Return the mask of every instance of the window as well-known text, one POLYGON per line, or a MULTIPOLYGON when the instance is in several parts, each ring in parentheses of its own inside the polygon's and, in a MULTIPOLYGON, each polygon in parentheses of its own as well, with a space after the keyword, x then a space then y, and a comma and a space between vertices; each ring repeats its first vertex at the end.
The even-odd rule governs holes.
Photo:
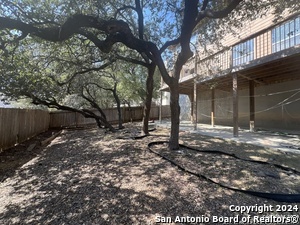
POLYGON ((233 47, 233 66, 235 66, 243 64, 248 62, 254 59, 254 39, 250 39, 250 40, 244 42, 233 47))
POLYGON ((298 17, 285 23, 277 27, 272 30, 272 51, 273 53, 292 47, 292 46, 300 44, 300 17, 298 17))

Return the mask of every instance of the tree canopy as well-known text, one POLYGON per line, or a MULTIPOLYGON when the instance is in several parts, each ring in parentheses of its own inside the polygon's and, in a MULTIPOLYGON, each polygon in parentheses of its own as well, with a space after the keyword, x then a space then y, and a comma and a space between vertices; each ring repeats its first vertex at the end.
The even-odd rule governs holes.
MULTIPOLYGON (((63 43, 55 43, 51 46, 37 40, 31 41, 24 39, 19 44, 20 47, 13 49, 13 54, 9 54, 5 56, 5 60, 1 61, 1 74, 0 81, 3 85, 1 86, 0 91, 11 100, 19 100, 25 97, 32 100, 36 104, 41 104, 60 109, 64 106, 75 109, 102 108, 108 108, 116 106, 119 108, 121 103, 123 104, 133 102, 140 104, 145 100, 146 96, 145 85, 146 87, 146 73, 144 68, 122 60, 115 57, 103 55, 86 39, 71 39, 63 43)), ((122 127, 122 118, 120 114, 119 123, 119 127, 122 127)), ((160 85, 156 85, 156 93, 160 85)))

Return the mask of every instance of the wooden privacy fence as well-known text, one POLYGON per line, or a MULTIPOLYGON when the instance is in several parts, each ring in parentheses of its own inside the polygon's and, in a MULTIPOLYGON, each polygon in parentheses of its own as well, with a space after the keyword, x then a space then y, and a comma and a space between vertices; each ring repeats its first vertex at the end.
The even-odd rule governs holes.
MULTIPOLYGON (((47 112, 49 111, 26 109, 20 109, 0 108, 0 152, 3 150, 13 146, 18 143, 20 143, 38 134, 48 130, 49 128, 78 126, 82 126, 96 123, 94 119, 84 118, 81 114, 72 112, 65 111, 47 112)), ((122 110, 123 122, 136 121, 142 120, 143 116, 143 107, 124 107, 122 110)), ((104 111, 109 122, 114 123, 118 123, 118 114, 116 108, 109 109, 105 109, 104 111)), ((151 108, 150 119, 158 119, 160 108, 158 105, 151 108)), ((170 117, 170 106, 162 106, 162 118, 170 117)))
MULTIPOLYGON (((86 118, 78 113, 66 111, 56 111, 50 113, 50 123, 49 127, 51 128, 71 126, 79 126, 95 124, 95 120, 90 118, 86 118)), ((142 120, 143 116, 143 107, 122 107, 122 114, 123 122, 138 121, 142 120)), ((108 122, 114 124, 118 123, 118 113, 116 108, 110 108, 103 110, 107 117, 108 122)), ((159 119, 159 114, 160 108, 159 106, 151 107, 150 115, 150 119, 159 119)), ((162 117, 165 118, 170 117, 170 106, 162 106, 162 117)), ((93 110, 94 113, 98 114, 97 110, 93 110)))
POLYGON ((0 108, 0 151, 7 148, 11 147, 16 144, 26 140, 40 133, 48 130, 50 119, 49 111, 26 109, 16 109, 0 108))

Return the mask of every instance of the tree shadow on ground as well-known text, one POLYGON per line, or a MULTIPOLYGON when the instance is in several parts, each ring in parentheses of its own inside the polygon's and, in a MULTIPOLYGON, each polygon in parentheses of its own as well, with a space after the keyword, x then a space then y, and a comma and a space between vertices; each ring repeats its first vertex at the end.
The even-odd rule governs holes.
POLYGON ((96 130, 83 131, 67 131, 57 138, 44 150, 42 154, 28 162, 20 168, 15 176, 0 184, 1 195, 0 218, 0 224, 154 224, 157 216, 167 217, 186 216, 199 216, 204 215, 209 217, 214 215, 223 216, 234 216, 228 209, 229 205, 254 204, 261 204, 265 203, 276 204, 273 202, 226 190, 181 171, 165 161, 146 150, 147 143, 154 139, 154 137, 148 137, 143 140, 116 140, 113 136, 105 135, 96 130))
POLYGON ((16 170, 20 168, 23 165, 34 158, 39 154, 40 154, 43 149, 44 148, 40 146, 41 141, 42 141, 50 137, 55 133, 59 131, 55 129, 51 129, 38 135, 15 146, 4 150, 0 152, 0 182, 2 182, 6 179, 13 176, 14 175, 16 170))
POLYGON ((299 171, 300 171, 300 166, 299 162, 300 154, 289 152, 284 152, 279 150, 262 148, 264 147, 248 144, 240 143, 232 141, 227 141, 223 139, 209 136, 201 135, 201 140, 198 140, 200 135, 188 133, 184 132, 181 138, 184 144, 193 147, 199 148, 203 148, 207 150, 212 150, 224 151, 229 153, 233 153, 242 158, 246 158, 250 159, 259 160, 277 163, 279 164, 288 166, 299 171))

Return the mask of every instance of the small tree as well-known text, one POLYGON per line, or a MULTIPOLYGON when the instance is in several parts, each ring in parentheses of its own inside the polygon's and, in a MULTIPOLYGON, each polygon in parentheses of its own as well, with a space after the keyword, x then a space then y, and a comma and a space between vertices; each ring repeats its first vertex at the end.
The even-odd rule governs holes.
POLYGON ((113 62, 109 60, 98 61, 94 67, 85 68, 85 64, 90 65, 86 60, 82 61, 79 58, 86 58, 90 59, 89 55, 82 51, 78 52, 74 55, 75 47, 71 48, 64 48, 65 46, 61 46, 59 54, 51 54, 58 51, 49 52, 41 46, 36 43, 32 44, 31 42, 22 44, 27 48, 14 48, 13 53, 4 57, 5 61, 1 61, 1 74, 0 81, 2 84, 0 92, 4 94, 8 100, 16 100, 23 98, 31 99, 32 103, 63 110, 67 110, 79 113, 86 117, 95 119, 99 127, 104 126, 114 132, 114 128, 107 122, 106 116, 101 108, 101 101, 97 101, 95 98, 101 96, 101 90, 94 91, 84 86, 84 81, 93 79, 94 83, 99 82, 103 82, 104 78, 98 73, 108 67, 113 62), (98 115, 88 109, 86 109, 91 107, 98 110, 98 115), (67 50, 72 49, 72 51, 67 50))

